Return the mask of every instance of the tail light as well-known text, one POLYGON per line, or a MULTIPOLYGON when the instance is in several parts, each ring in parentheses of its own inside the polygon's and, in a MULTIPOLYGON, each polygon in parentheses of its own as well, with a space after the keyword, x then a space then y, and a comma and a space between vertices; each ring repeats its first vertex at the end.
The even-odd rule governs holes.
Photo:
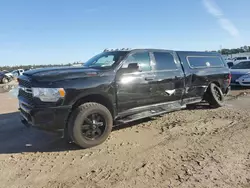
POLYGON ((228 78, 228 84, 232 83, 231 82, 232 77, 231 73, 229 73, 228 78))

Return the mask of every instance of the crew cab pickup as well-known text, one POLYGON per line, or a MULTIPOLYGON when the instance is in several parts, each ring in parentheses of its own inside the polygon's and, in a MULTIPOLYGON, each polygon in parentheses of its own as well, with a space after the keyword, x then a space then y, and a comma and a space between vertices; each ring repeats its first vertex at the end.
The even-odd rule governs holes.
POLYGON ((224 98, 230 90, 230 81, 231 77, 229 69, 222 57, 219 53, 209 52, 199 52, 160 50, 155 49, 123 49, 119 50, 106 50, 90 59, 81 67, 64 67, 36 69, 24 72, 18 79, 19 85, 19 93, 18 95, 21 120, 24 124, 51 131, 58 130, 64 130, 64 137, 84 148, 92 147, 100 144, 105 141, 111 132, 113 126, 144 118, 158 115, 185 108, 187 105, 207 101, 212 107, 221 107, 224 103, 224 98))

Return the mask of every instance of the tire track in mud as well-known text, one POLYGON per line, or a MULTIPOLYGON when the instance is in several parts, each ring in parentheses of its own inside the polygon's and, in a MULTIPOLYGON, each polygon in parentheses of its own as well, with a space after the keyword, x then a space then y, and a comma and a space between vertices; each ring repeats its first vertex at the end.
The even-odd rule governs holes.
MULTIPOLYGON (((179 139, 183 134, 178 132, 180 131, 176 129, 175 134, 169 137, 167 141, 164 139, 160 142, 139 152, 133 152, 125 157, 123 155, 115 156, 112 160, 105 163, 105 165, 98 164, 99 168, 92 170, 84 175, 79 177, 80 181, 73 185, 76 187, 82 185, 82 182, 87 182, 91 185, 94 185, 102 187, 119 187, 126 183, 127 184, 132 186, 135 184, 139 186, 146 182, 147 183, 151 183, 146 181, 148 179, 155 179, 155 181, 149 185, 159 187, 162 183, 171 186, 191 186, 192 184, 186 182, 193 182, 196 186, 206 182, 212 182, 212 185, 217 186, 215 185, 226 187, 230 185, 234 185, 232 181, 228 181, 226 180, 220 184, 216 183, 222 176, 224 176, 220 170, 220 160, 215 157, 213 153, 218 147, 207 148, 201 152, 196 152, 203 147, 199 144, 193 148, 186 149, 185 145, 183 145, 183 140, 179 139), (207 165, 215 169, 213 175, 210 175, 211 171, 207 172, 202 172, 207 165), (118 157, 120 161, 123 161, 122 165, 113 164, 111 161, 118 157), (176 148, 176 146, 182 145, 182 148, 176 148), (165 149, 166 144, 170 144, 165 149), (157 155, 152 155, 152 153, 157 153, 157 155), (203 183, 200 179, 204 178, 203 183), (177 163, 183 164, 181 166, 177 163), (215 176, 212 179, 211 176, 215 176)), ((191 144, 198 144, 193 137, 199 137, 204 136, 201 134, 184 134, 186 136, 186 140, 191 140, 191 144)), ((206 129, 206 131, 210 130, 207 135, 214 135, 219 134, 224 131, 214 131, 214 129, 206 129)), ((225 125, 221 126, 221 130, 232 127, 232 121, 228 120, 225 125)), ((221 121, 221 114, 215 111, 213 120, 219 116, 218 121, 221 121)), ((201 122, 210 122, 206 117, 196 122, 199 126, 201 122)), ((187 130, 192 125, 193 121, 184 121, 185 123, 184 127, 188 125, 187 130)), ((234 117, 241 118, 237 115, 231 116, 234 120, 234 117)), ((141 126, 151 126, 150 123, 141 126)), ((199 131, 199 129, 195 129, 190 132, 199 131)), ((179 123, 183 122, 179 119, 179 123)), ((134 129, 140 129, 140 127, 134 129)), ((228 179, 225 176, 224 179, 228 179)))
POLYGON ((3 187, 47 187, 49 188, 60 187, 64 188, 71 187, 113 187, 205 187, 243 187, 249 185, 249 180, 246 176, 250 177, 248 170, 250 166, 249 156, 250 150, 246 147, 250 144, 247 134, 250 134, 249 128, 247 124, 250 120, 249 111, 239 110, 225 107, 218 109, 210 109, 204 108, 198 109, 186 110, 170 113, 160 117, 152 118, 152 121, 142 123, 132 127, 115 131, 111 135, 107 142, 97 147, 86 150, 79 150, 48 152, 30 152, 0 155, 0 181, 3 187), (229 167, 225 166, 229 163, 229 167))

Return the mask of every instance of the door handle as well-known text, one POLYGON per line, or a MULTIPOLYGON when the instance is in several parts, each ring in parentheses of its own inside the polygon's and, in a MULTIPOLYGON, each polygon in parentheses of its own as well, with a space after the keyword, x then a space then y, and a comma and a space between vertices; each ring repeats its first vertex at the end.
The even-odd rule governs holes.
POLYGON ((154 80, 154 77, 145 77, 146 82, 147 81, 151 81, 154 80))

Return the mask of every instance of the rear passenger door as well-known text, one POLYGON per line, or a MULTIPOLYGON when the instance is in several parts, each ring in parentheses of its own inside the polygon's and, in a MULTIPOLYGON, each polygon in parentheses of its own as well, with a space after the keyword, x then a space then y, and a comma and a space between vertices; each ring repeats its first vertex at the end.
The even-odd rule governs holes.
POLYGON ((181 103, 181 100, 184 93, 184 89, 185 81, 184 74, 181 66, 176 54, 174 52, 168 51, 155 51, 151 53, 154 62, 153 67, 154 73, 155 71, 156 78, 155 80, 157 83, 154 88, 154 97, 157 103, 173 102, 174 101, 181 103))

